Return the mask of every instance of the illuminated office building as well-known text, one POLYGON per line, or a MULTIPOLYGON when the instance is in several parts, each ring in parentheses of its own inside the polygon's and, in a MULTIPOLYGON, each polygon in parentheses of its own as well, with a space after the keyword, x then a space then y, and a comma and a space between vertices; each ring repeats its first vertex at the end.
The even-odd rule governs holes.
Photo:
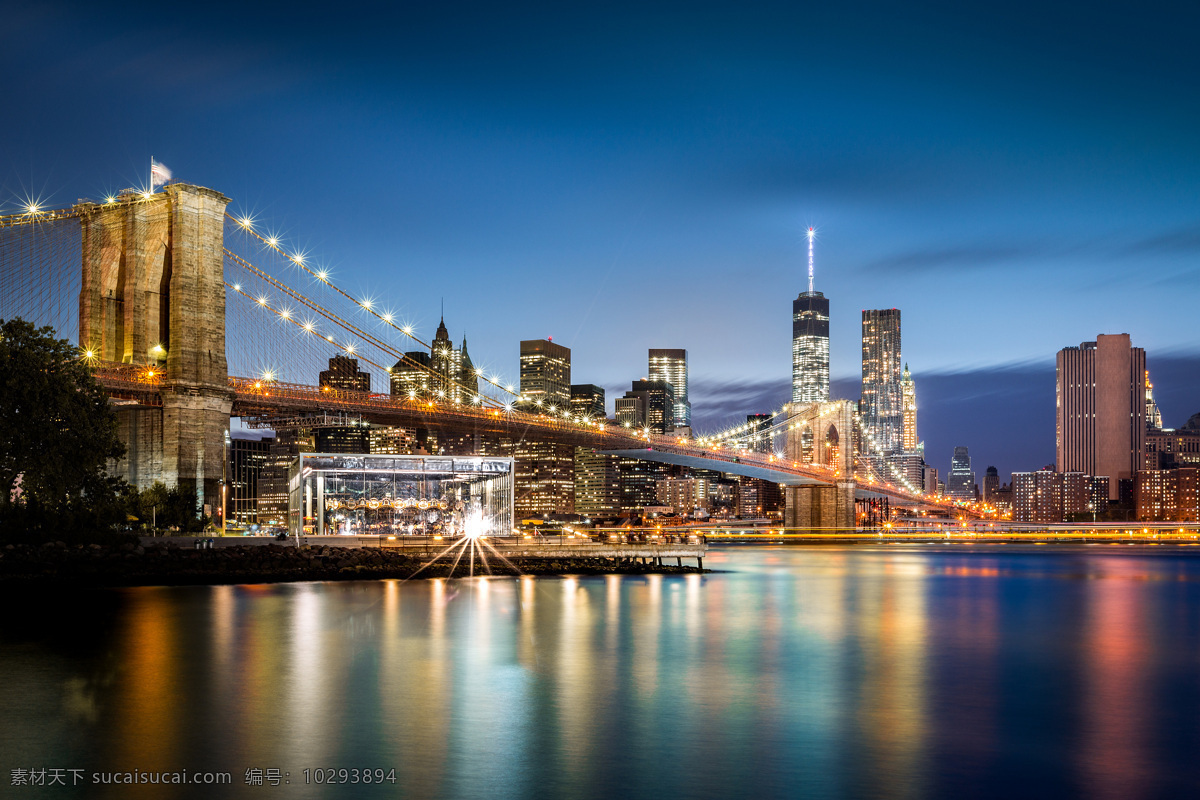
POLYGON ((547 408, 563 409, 569 405, 571 398, 571 357, 570 348, 546 340, 524 340, 520 342, 520 392, 524 401, 547 408))
POLYGON ((649 349, 649 379, 653 381, 657 380, 666 381, 672 385, 674 394, 673 411, 673 428, 691 427, 691 408, 688 393, 688 365, 686 349, 649 349))
POLYGON ((901 345, 901 312, 894 309, 864 310, 862 314, 862 383, 860 413, 865 430, 870 434, 869 449, 885 454, 900 451, 904 446, 904 421, 902 395, 901 345))
POLYGON ((792 350, 793 382, 792 403, 828 402, 830 395, 829 354, 829 327, 830 309, 828 299, 820 292, 814 291, 813 276, 813 244, 814 232, 811 227, 808 232, 808 291, 802 293, 793 301, 792 350))
POLYGON ((917 423, 917 407, 915 395, 915 385, 907 364, 905 364, 901 382, 902 432, 902 445, 904 450, 909 451, 915 450, 918 444, 917 423))
POLYGON ((971 463, 967 446, 955 446, 950 472, 947 476, 946 483, 946 495, 955 499, 976 500, 975 481, 975 475, 971 468, 971 463))
POLYGON ((1110 479, 1109 500, 1120 499, 1120 480, 1130 481, 1144 463, 1147 411, 1145 353, 1142 348, 1132 347, 1129 334, 1098 335, 1096 340, 1060 350, 1056 359, 1056 469, 1060 472, 1080 472, 1091 475, 1105 475, 1110 479))
MULTIPOLYGON (((325 390, 370 393, 371 377, 369 372, 359 370, 357 359, 339 355, 329 359, 329 369, 319 372, 319 385, 325 390)), ((317 451, 325 453, 341 453, 345 454, 369 452, 369 433, 367 424, 359 425, 319 428, 315 431, 317 451)))
POLYGON ((606 419, 606 410, 605 391, 602 387, 591 384, 580 384, 570 386, 570 409, 573 416, 601 420, 606 419))

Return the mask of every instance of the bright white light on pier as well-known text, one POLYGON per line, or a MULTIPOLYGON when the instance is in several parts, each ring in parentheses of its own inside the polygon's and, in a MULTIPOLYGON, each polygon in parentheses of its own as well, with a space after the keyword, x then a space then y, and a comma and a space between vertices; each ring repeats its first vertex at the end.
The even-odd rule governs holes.
POLYGON ((478 508, 472 508, 466 515, 463 525, 463 535, 469 540, 476 540, 484 536, 487 531, 487 523, 482 510, 478 508))
POLYGON ((268 238, 267 237, 266 242, 270 247, 274 248, 278 248, 279 243, 277 237, 272 236, 268 238))
POLYGON ((402 329, 403 332, 407 335, 411 335, 413 330, 411 326, 410 326, 405 325, 402 329))

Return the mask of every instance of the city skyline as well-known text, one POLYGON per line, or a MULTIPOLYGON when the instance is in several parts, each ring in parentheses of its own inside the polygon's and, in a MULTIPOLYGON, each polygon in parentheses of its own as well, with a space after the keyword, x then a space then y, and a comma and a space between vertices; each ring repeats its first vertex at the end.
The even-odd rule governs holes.
POLYGON ((905 356, 917 381, 927 460, 945 471, 956 443, 1008 472, 1052 462, 1052 409, 1043 402, 1056 350, 1102 333, 1127 332, 1145 351, 1168 426, 1196 412, 1198 369, 1179 368, 1174 382, 1155 363, 1200 365, 1200 334, 1182 324, 1198 281, 1200 214, 1192 188, 1200 174, 1191 135, 1198 111, 1178 100, 1193 93, 1198 57, 1180 32, 1194 27, 1194 8, 1131 25, 1122 15, 1089 17, 1084 35, 1075 16, 1021 4, 1002 11, 913 7, 855 15, 844 10, 765 7, 738 15, 640 10, 548 15, 541 8, 428 10, 414 19, 385 11, 371 31, 343 18, 320 30, 266 10, 247 9, 238 26, 169 9, 79 7, 15 8, 0 36, 0 65, 26 78, 10 87, 11 122, 1 133, 0 199, 10 208, 32 194, 59 205, 146 182, 150 153, 185 180, 220 189, 291 244, 311 252, 360 289, 378 288, 429 339, 449 280, 472 287, 447 298, 456 341, 465 330, 476 362, 516 380, 517 341, 550 335, 572 349, 579 378, 618 396, 642 373, 646 348, 663 342, 688 349, 695 430, 714 430, 785 403, 790 339, 785 304, 807 285, 805 231, 817 228, 819 289, 831 298, 830 363, 835 396, 858 398, 842 386, 859 382, 859 310, 894 306, 905 310, 905 356), (638 297, 648 275, 672 293, 651 315, 638 297), (966 396, 978 414, 937 413, 966 396), (1049 412, 1049 438, 1031 422, 1049 412), (965 335, 950 323, 956 313, 968 321, 965 335))

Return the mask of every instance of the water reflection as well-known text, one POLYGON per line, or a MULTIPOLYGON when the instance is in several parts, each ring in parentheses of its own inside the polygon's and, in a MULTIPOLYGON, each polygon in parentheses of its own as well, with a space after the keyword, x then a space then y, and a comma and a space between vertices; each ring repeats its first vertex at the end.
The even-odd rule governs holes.
POLYGON ((1143 552, 821 547, 720 550, 707 559, 719 572, 710 575, 488 579, 136 589, 39 598, 32 617, 8 615, 0 631, 0 750, 3 770, 41 766, 109 770, 219 770, 233 772, 232 788, 100 787, 94 797, 240 797, 247 768, 277 768, 291 776, 289 796, 355 797, 355 787, 302 785, 304 768, 394 768, 394 793, 410 797, 1008 796, 1047 793, 1129 798, 1190 789, 1200 695, 1200 561, 1176 551, 1143 552))

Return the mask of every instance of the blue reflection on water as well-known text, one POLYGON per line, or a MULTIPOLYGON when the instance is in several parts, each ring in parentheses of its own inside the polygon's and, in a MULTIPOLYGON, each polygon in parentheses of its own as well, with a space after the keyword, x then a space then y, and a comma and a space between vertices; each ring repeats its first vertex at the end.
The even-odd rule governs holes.
POLYGON ((247 768, 276 768, 287 774, 286 797, 364 797, 364 787, 304 785, 304 769, 394 769, 396 782, 370 794, 416 797, 954 797, 1073 796, 1127 798, 1187 795, 1200 788, 1194 759, 1200 740, 1200 550, 1172 547, 1031 547, 979 546, 755 547, 718 549, 708 556, 712 575, 401 581, 127 589, 11 598, 0 631, 0 776, 6 787, 13 768, 60 767, 100 770, 219 770, 234 773, 231 788, 90 787, 90 797, 267 796, 243 784, 247 768))

